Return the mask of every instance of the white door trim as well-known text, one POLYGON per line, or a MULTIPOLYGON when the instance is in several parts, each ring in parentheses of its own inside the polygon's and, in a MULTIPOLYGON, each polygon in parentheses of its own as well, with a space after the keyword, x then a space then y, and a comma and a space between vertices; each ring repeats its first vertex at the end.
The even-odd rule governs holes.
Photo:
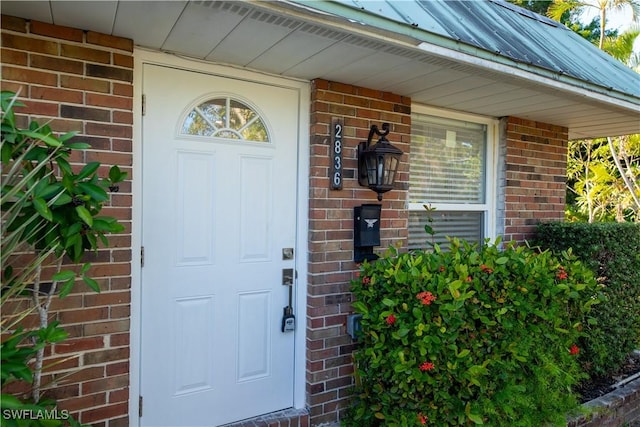
POLYGON ((159 52, 136 48, 134 52, 133 105, 133 182, 132 237, 130 354, 129 426, 137 427, 141 424, 138 415, 138 399, 140 392, 141 320, 141 272, 140 253, 142 238, 142 184, 141 179, 143 130, 141 125, 142 121, 142 102, 143 64, 153 64, 264 83, 299 90, 299 113, 297 178, 297 247, 296 262, 298 270, 296 301, 298 319, 295 338, 294 395, 294 407, 299 410, 305 407, 306 335, 306 312, 308 248, 308 207, 309 147, 310 87, 309 82, 286 79, 266 73, 256 72, 244 69, 199 61, 189 60, 159 52))

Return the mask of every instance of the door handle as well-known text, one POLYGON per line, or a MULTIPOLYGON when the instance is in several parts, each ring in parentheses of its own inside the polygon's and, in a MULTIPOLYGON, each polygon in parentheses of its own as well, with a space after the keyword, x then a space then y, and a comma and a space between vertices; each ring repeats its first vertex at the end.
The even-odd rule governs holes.
POLYGON ((286 268, 282 270, 282 285, 289 286, 293 286, 294 282, 294 269, 292 268, 286 268))
POLYGON ((295 330, 295 317, 293 313, 293 288, 295 276, 296 271, 292 268, 286 268, 282 270, 282 284, 288 287, 288 305, 284 307, 283 314, 281 329, 282 332, 290 332, 295 330))

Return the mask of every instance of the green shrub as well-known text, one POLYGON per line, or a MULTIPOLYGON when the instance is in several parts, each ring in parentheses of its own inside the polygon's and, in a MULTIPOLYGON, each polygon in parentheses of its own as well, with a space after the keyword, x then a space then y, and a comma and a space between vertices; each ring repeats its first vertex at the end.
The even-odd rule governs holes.
POLYGON ((124 226, 115 218, 101 215, 102 208, 109 199, 108 191, 118 191, 118 183, 126 179, 127 174, 114 165, 109 170, 108 178, 99 178, 100 162, 91 162, 78 168, 71 164, 74 151, 88 149, 90 145, 74 140, 75 132, 56 135, 48 125, 31 122, 28 128, 20 128, 14 108, 25 106, 18 101, 16 93, 1 91, 0 96, 0 173, 1 177, 0 194, 0 264, 2 268, 0 283, 0 310, 2 314, 0 352, 0 394, 1 426, 47 426, 80 425, 67 411, 57 411, 55 400, 44 398, 43 372, 47 346, 64 340, 68 335, 58 324, 50 308, 54 297, 65 298, 80 280, 94 291, 100 292, 99 283, 89 275, 91 264, 82 261, 86 251, 97 250, 100 244, 108 246, 108 235, 124 231, 124 226), (30 314, 38 319, 36 328, 24 330, 23 324, 30 314), (10 395, 6 390, 25 390, 28 385, 31 391, 25 395, 10 395), (20 301, 15 311, 7 310, 5 303, 20 301))
POLYGON ((593 271, 601 284, 608 300, 592 311, 597 323, 588 326, 588 332, 579 342, 584 351, 580 354, 580 358, 590 374, 605 375, 618 369, 622 364, 626 356, 640 345, 640 224, 624 223, 547 223, 539 225, 537 232, 537 242, 541 247, 549 249, 556 253, 572 248, 574 253, 593 271))
POLYGON ((362 347, 355 352, 356 380, 354 403, 348 416, 347 425, 358 426, 466 425, 475 423, 496 426, 521 426, 566 425, 566 413, 579 405, 570 388, 583 377, 575 356, 581 351, 576 345, 591 306, 599 301, 598 286, 589 270, 567 252, 559 260, 548 252, 536 253, 527 248, 509 246, 503 251, 491 243, 478 247, 452 239, 450 251, 444 252, 436 245, 433 252, 416 252, 400 254, 393 250, 376 262, 363 264, 359 278, 353 281, 354 309, 362 315, 362 347))

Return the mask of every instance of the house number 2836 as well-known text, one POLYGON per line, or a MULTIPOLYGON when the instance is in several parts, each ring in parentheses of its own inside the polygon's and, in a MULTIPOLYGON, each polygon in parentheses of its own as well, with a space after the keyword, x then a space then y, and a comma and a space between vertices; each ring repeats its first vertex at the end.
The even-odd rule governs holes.
POLYGON ((330 154, 331 160, 331 189, 342 189, 342 154, 343 144, 342 140, 343 136, 343 125, 340 120, 336 120, 333 122, 330 154))

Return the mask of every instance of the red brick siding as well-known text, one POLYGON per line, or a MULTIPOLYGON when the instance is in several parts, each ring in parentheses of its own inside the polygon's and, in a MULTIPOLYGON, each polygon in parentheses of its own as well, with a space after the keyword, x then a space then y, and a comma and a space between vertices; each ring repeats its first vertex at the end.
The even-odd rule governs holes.
POLYGON ((389 140, 404 152, 396 189, 384 194, 381 223, 381 249, 396 243, 406 245, 408 219, 405 207, 408 184, 408 158, 410 138, 410 99, 390 93, 323 80, 312 81, 310 133, 311 141, 309 212, 309 270, 307 280, 307 402, 310 409, 311 425, 337 422, 352 384, 352 352, 355 344, 346 333, 346 318, 352 312, 351 303, 350 282, 357 267, 353 260, 353 207, 366 203, 377 203, 376 193, 358 184, 356 155, 358 142, 366 140, 371 125, 390 122, 389 140), (330 135, 332 119, 340 119, 344 126, 343 153, 343 190, 330 190, 330 135))
MULTIPOLYGON (((89 142, 93 147, 72 160, 78 164, 95 160, 104 163, 101 171, 104 175, 113 163, 132 174, 132 107, 133 45, 131 40, 2 15, 2 90, 19 91, 21 101, 27 106, 19 109, 21 124, 25 125, 30 121, 48 122, 55 132, 78 131, 77 140, 89 142)), ((97 294, 80 284, 69 297, 53 303, 53 318, 59 320, 70 334, 69 339, 54 346, 48 354, 49 361, 68 360, 45 373, 43 384, 53 384, 45 396, 59 399, 60 407, 76 413, 83 424, 108 427, 128 425, 130 296, 131 252, 131 181, 121 184, 119 193, 112 195, 110 204, 104 210, 104 214, 117 217, 127 228, 126 232, 111 239, 112 245, 87 258, 94 264, 90 274, 101 284, 102 292, 97 294)))
POLYGON ((537 223, 544 221, 560 221, 564 219, 566 188, 566 170, 568 139, 568 128, 512 117, 508 117, 506 125, 506 159, 505 208, 504 241, 514 240, 522 242, 533 237, 537 223))

